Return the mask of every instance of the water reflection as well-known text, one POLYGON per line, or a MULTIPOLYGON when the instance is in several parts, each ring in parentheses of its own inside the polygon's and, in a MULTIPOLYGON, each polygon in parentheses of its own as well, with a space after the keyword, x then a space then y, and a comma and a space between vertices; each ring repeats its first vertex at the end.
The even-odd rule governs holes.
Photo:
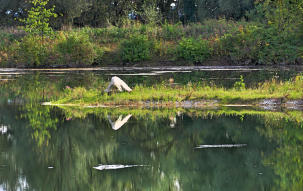
POLYGON ((122 118, 124 116, 120 115, 119 118, 114 122, 113 123, 109 114, 107 117, 109 121, 109 123, 110 123, 113 130, 117 130, 121 128, 124 124, 128 122, 128 120, 133 116, 130 114, 128 115, 122 119, 122 118))
POLYGON ((143 167, 147 165, 124 165, 118 164, 120 165, 100 165, 96 167, 93 167, 94 169, 102 171, 103 170, 110 170, 123 169, 128 168, 139 167, 143 167))
MULTIPOLYGON (((303 155, 303 111, 273 111, 221 108, 214 110, 174 109, 98 108, 82 108, 41 106, 40 102, 57 99, 66 90, 66 86, 73 88, 79 86, 90 88, 103 89, 110 76, 88 73, 77 72, 70 75, 54 75, 50 76, 34 72, 30 75, 23 75, 10 82, 0 82, 0 190, 85 190, 244 190, 303 190, 303 155), (236 145, 245 144, 247 146, 227 148, 193 149, 198 146, 215 145, 236 145), (92 167, 116 168, 118 164, 125 165, 149 165, 132 168, 124 168, 112 170, 98 171, 92 167)), ((211 73, 194 71, 182 75, 171 73, 146 79, 141 76, 127 79, 132 85, 141 83, 152 84, 156 81, 166 81, 170 78, 181 84, 190 81, 201 81, 215 76, 237 78, 240 73, 230 71, 211 73)), ((258 76, 256 81, 252 81, 251 86, 259 80, 271 78, 273 74, 260 71, 252 74, 247 71, 246 78, 258 76)), ((279 75, 286 79, 295 74, 289 71, 282 71, 279 75)))
POLYGON ((285 113, 260 111, 257 115, 241 110, 216 110, 212 111, 192 110, 177 111, 171 110, 134 110, 126 109, 108 110, 104 108, 79 109, 75 108, 65 108, 61 109, 52 107, 35 105, 23 107, 16 105, 2 105, 0 111, 0 124, 9 127, 8 133, 0 135, 0 164, 5 166, 0 166, 0 185, 7 190, 82 190, 232 190, 297 190, 302 188, 302 173, 301 156, 303 145, 301 122, 296 121, 297 116, 302 116, 301 112, 283 114, 285 113), (119 116, 118 121, 132 117, 126 125, 132 128, 121 128, 117 131, 108 127, 108 116, 119 116), (236 145, 240 143, 247 144, 247 146, 235 148, 192 149, 198 145, 236 145), (175 116, 177 123, 176 128, 171 128, 171 116, 175 116), (136 168, 123 168, 129 165, 149 165, 136 168), (92 167, 103 169, 116 169, 107 171, 98 171, 92 167), (10 134, 12 138, 6 138, 10 134), (118 164, 125 166, 114 166, 118 164))

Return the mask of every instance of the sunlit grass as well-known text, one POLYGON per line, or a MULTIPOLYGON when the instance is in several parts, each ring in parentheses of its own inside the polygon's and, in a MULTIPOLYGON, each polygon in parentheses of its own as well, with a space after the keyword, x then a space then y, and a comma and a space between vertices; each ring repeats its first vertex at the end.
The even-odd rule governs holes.
POLYGON ((53 102, 55 104, 68 104, 91 105, 118 105, 139 104, 146 101, 166 103, 167 102, 195 101, 204 100, 216 100, 220 101, 220 104, 241 103, 248 103, 253 104, 262 99, 281 99, 281 101, 298 99, 302 99, 303 95, 303 76, 298 76, 291 81, 279 82, 274 79, 261 84, 256 88, 244 88, 240 89, 234 88, 226 89, 222 87, 218 87, 198 84, 190 84, 182 86, 174 86, 162 83, 151 87, 139 86, 134 87, 132 93, 124 92, 115 92, 108 94, 100 90, 94 89, 87 90, 81 87, 75 88, 67 91, 61 99, 53 102))

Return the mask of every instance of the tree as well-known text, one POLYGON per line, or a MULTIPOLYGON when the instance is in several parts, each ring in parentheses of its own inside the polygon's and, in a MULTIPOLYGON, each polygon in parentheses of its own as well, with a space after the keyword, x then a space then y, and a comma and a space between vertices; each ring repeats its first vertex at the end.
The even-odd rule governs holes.
POLYGON ((196 2, 197 6, 197 10, 198 20, 202 21, 203 20, 207 18, 214 18, 223 17, 228 18, 239 19, 244 16, 246 12, 254 8, 254 0, 197 0, 196 2))
POLYGON ((60 13, 61 23, 61 24, 66 25, 73 25, 75 19, 81 17, 82 13, 89 11, 90 7, 91 9, 94 1, 95 2, 98 0, 55 0, 54 3, 56 6, 56 11, 60 13))
POLYGON ((27 18, 20 20, 26 25, 24 30, 30 34, 40 35, 42 38, 46 35, 50 34, 52 32, 52 28, 49 25, 49 19, 52 17, 57 17, 57 15, 54 11, 55 6, 49 9, 46 7, 49 1, 50 0, 32 0, 29 2, 33 5, 31 8, 28 12, 28 14, 27 18))
POLYGON ((160 12, 155 1, 150 1, 152 2, 145 1, 142 7, 143 10, 141 14, 143 19, 145 22, 145 23, 153 25, 160 23, 162 19, 161 13, 160 12))
POLYGON ((283 31, 289 29, 294 28, 302 24, 303 12, 303 0, 274 0, 276 1, 268 0, 264 0, 263 5, 266 14, 266 18, 268 19, 269 24, 271 24, 275 26, 279 31, 283 31))
POLYGON ((18 0, 0 0, 0 25, 5 26, 11 26, 19 24, 15 21, 14 17, 15 18, 21 18, 24 16, 24 12, 23 12, 26 7, 28 7, 28 3, 26 1, 18 0))

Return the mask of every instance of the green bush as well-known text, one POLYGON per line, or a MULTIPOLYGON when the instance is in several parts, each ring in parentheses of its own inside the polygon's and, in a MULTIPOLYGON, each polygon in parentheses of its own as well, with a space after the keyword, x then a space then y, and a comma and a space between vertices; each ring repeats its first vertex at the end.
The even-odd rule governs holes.
POLYGON ((174 40, 179 39, 183 37, 184 37, 185 34, 183 26, 179 23, 180 24, 174 24, 174 25, 166 23, 162 25, 162 38, 169 40, 174 40))
POLYGON ((9 52, 11 52, 10 59, 11 62, 15 62, 18 65, 22 65, 28 67, 42 67, 52 65, 65 65, 65 64, 77 66, 79 65, 97 63, 101 63, 104 52, 100 47, 90 42, 88 36, 81 33, 72 33, 68 35, 61 32, 55 36, 51 38, 49 37, 41 39, 41 37, 32 35, 24 37, 20 42, 16 41, 9 52))
POLYGON ((53 52, 53 44, 51 40, 46 38, 42 40, 42 39, 36 36, 31 36, 31 35, 23 38, 20 42, 16 42, 13 49, 15 50, 15 56, 17 64, 23 64, 26 66, 31 67, 35 67, 47 64, 50 57, 53 52))
POLYGON ((97 60, 100 60, 103 55, 103 51, 101 48, 90 42, 89 37, 88 35, 81 33, 71 33, 67 35, 61 33, 58 37, 59 39, 58 43, 56 45, 56 51, 57 51, 59 55, 59 59, 58 61, 62 64, 73 64, 80 65, 87 64, 85 65, 91 64, 97 60))
POLYGON ((55 32, 55 35, 51 37, 46 37, 42 40, 41 36, 28 36, 24 37, 25 33, 19 30, 0 30, 0 61, 1 65, 13 66, 38 67, 69 64, 73 66, 96 63, 101 64, 105 49, 109 55, 103 60, 113 63, 122 60, 125 62, 136 62, 151 59, 152 55, 155 62, 160 60, 171 61, 179 58, 198 63, 202 62, 213 56, 214 59, 222 60, 224 59, 235 64, 277 64, 286 63, 291 64, 302 63, 303 57, 303 43, 302 39, 303 35, 299 30, 295 29, 291 32, 279 31, 273 26, 266 24, 240 21, 238 22, 221 19, 219 20, 206 20, 202 23, 195 23, 184 26, 177 24, 174 25, 166 23, 160 26, 139 24, 135 24, 122 28, 112 26, 107 28, 91 28, 87 27, 71 30, 67 32, 55 32), (176 39, 182 38, 181 42, 176 39), (116 53, 120 53, 119 57, 116 53))
POLYGON ((14 41, 15 36, 14 35, 0 30, 0 62, 0 67, 8 66, 7 65, 7 63, 9 59, 9 55, 8 52, 10 49, 14 41))
MULTIPOLYGON (((130 35, 135 33, 139 31, 136 27, 126 28, 111 27, 105 28, 92 28, 86 27, 82 29, 81 28, 80 32, 85 34, 89 35, 90 39, 94 41, 94 42, 105 43, 113 43, 121 41, 121 39, 125 39, 129 37, 130 35)), ((79 32, 79 30, 74 31, 77 32, 79 32)))
POLYGON ((165 41, 161 39, 155 42, 155 54, 161 58, 163 58, 167 60, 175 60, 176 47, 174 42, 169 41, 165 41))
POLYGON ((290 34, 277 31, 276 29, 272 27, 267 27, 269 28, 264 28, 257 33, 258 36, 260 40, 261 44, 260 48, 256 57, 258 58, 259 63, 266 64, 272 64, 291 63, 295 63, 297 58, 299 58, 298 46, 302 45, 302 41, 298 38, 297 38, 295 33, 290 34))
POLYGON ((267 64, 294 63, 298 57, 298 49, 296 48, 298 43, 292 35, 288 35, 280 34, 272 27, 257 26, 240 27, 236 33, 226 33, 217 40, 214 46, 215 51, 218 56, 227 56, 234 62, 242 63, 248 61, 252 63, 267 64))
POLYGON ((14 41, 14 37, 15 38, 13 34, 11 34, 4 32, 0 31, 0 51, 3 50, 5 50, 7 46, 12 45, 10 44, 14 41))
POLYGON ((177 47, 177 56, 186 60, 191 61, 198 63, 200 63, 206 60, 210 57, 212 53, 212 49, 209 45, 209 43, 207 40, 190 38, 183 38, 179 43, 177 47))
POLYGON ((130 62, 136 62, 150 59, 152 54, 153 54, 154 48, 155 46, 153 41, 149 40, 147 36, 145 35, 138 35, 134 36, 131 36, 129 40, 124 40, 120 45, 121 56, 123 61, 130 62))

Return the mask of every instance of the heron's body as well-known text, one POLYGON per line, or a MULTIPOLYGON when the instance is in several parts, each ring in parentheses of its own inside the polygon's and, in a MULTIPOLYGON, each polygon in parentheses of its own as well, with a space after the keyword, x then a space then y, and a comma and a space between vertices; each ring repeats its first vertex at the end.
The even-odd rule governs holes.
POLYGON ((116 76, 114 76, 114 78, 113 76, 109 85, 105 91, 106 92, 110 92, 110 91, 112 87, 113 86, 117 87, 117 88, 121 93, 124 89, 125 90, 129 92, 133 91, 132 90, 125 82, 118 77, 116 76))

